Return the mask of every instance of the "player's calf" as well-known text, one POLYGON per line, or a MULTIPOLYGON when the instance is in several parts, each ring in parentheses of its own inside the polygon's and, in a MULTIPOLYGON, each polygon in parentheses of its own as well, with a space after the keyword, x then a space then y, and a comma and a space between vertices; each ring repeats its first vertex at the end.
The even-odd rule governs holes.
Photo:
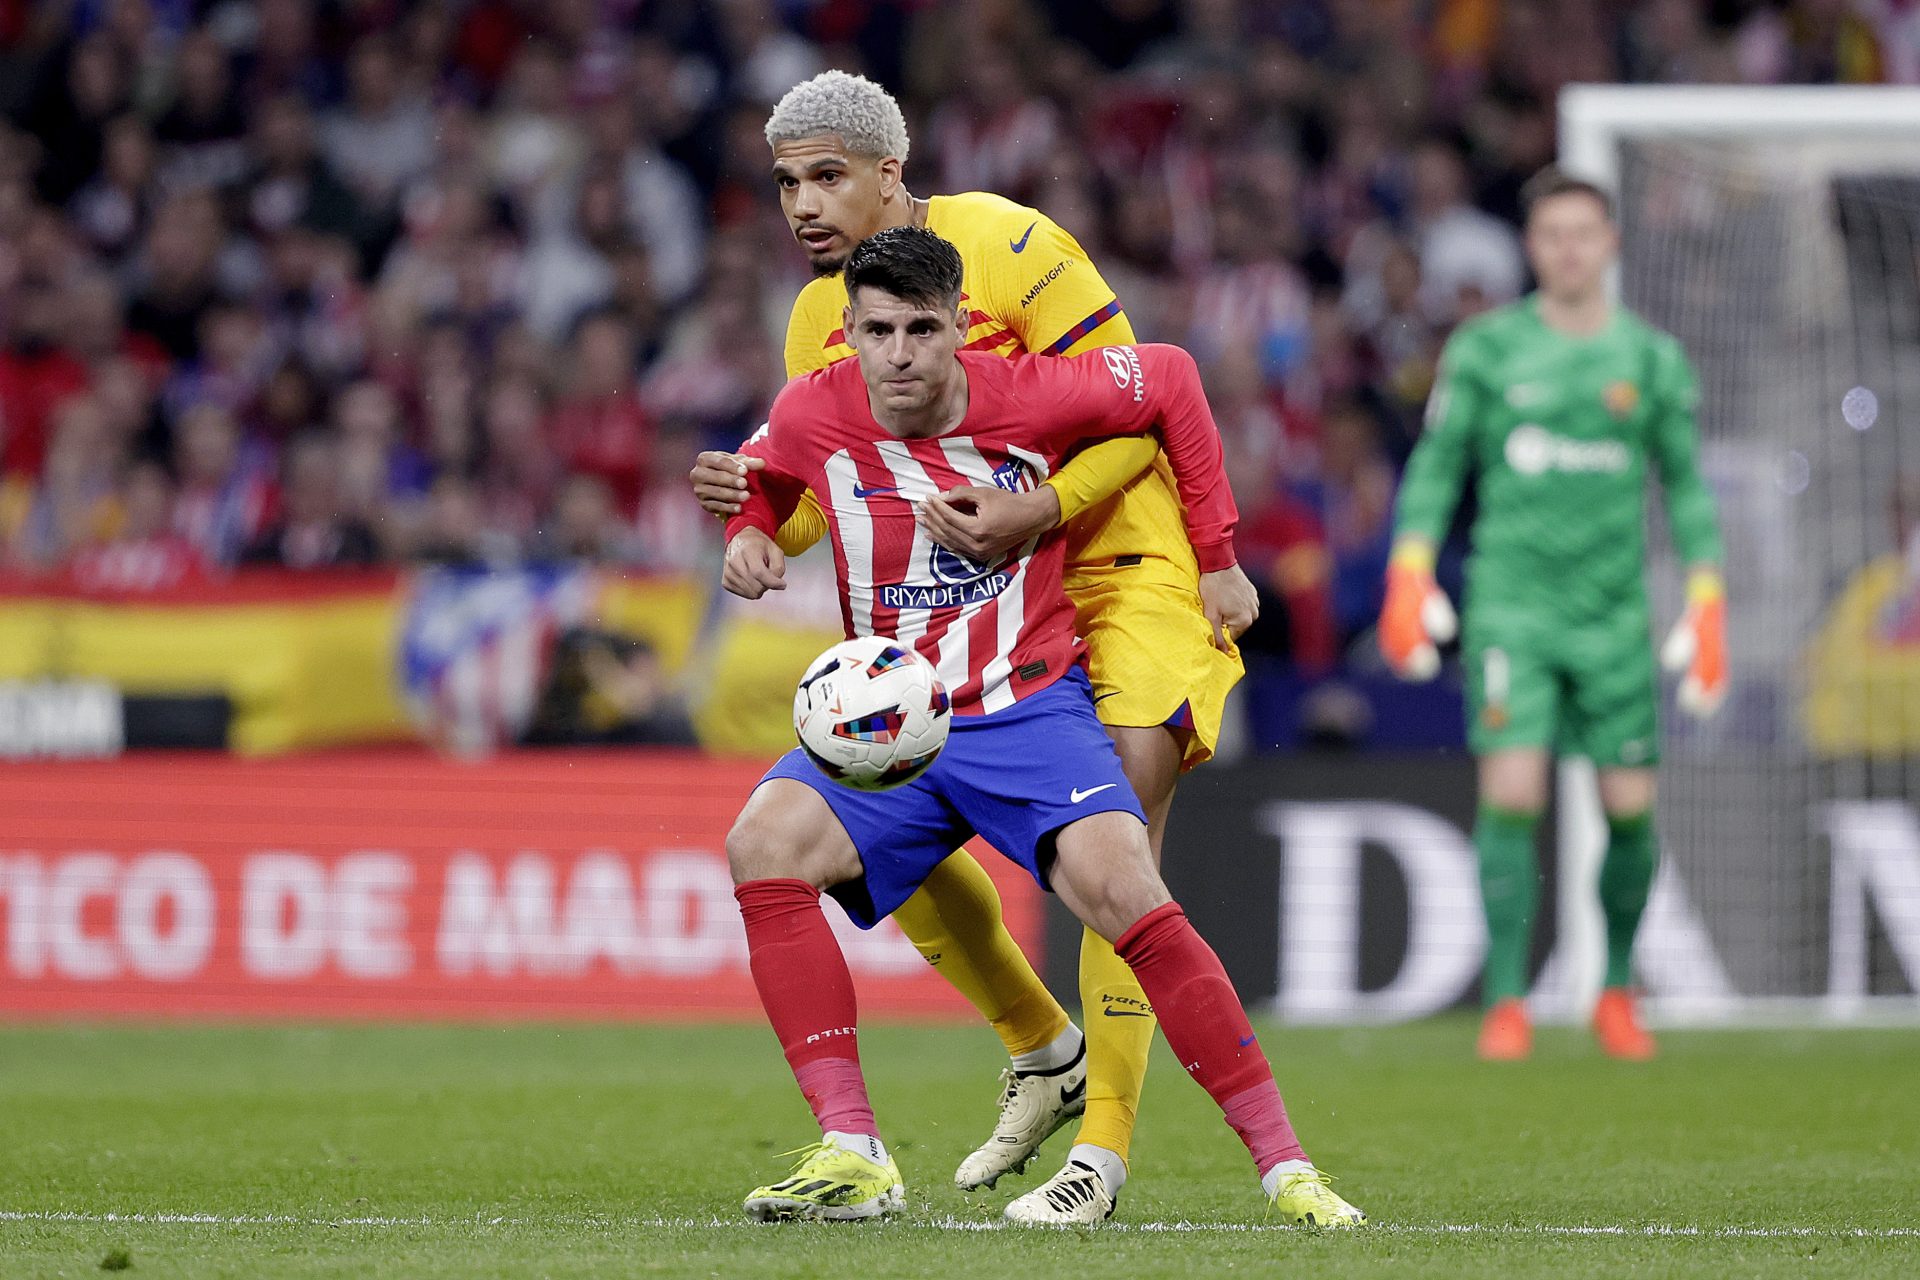
POLYGON ((1216 954, 1197 934, 1152 867, 1142 824, 1126 815, 1106 814, 1082 820, 1058 832, 1052 882, 1064 901, 1088 925, 1103 933, 1128 912, 1140 912, 1112 937, 1116 952, 1134 972, 1160 1020, 1161 1029, 1184 1067, 1215 1101, 1252 1156, 1266 1195, 1279 1211, 1304 1226, 1337 1227, 1363 1224, 1365 1216, 1330 1191, 1298 1142, 1271 1071, 1242 1005, 1216 954))

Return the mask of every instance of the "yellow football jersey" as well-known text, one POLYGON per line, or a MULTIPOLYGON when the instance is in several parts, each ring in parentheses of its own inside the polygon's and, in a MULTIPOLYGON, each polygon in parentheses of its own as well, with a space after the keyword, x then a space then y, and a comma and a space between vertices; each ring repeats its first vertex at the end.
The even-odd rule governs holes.
MULTIPOLYGON (((979 192, 930 198, 926 226, 956 246, 963 262, 963 303, 971 313, 966 348, 1013 355, 1021 351, 1062 355, 1136 341, 1118 299, 1075 239, 1043 213, 992 194, 979 192)), ((1140 442, 1110 441, 1085 451, 1063 467, 1055 485, 1068 526, 1067 573, 1070 584, 1077 572, 1137 561, 1145 576, 1191 587, 1198 574, 1170 466, 1155 446, 1151 466, 1140 470, 1144 455, 1140 442), (1124 474, 1134 477, 1109 498, 1083 510, 1085 492, 1112 489, 1074 471, 1124 474)), ((847 294, 838 276, 813 279, 801 292, 791 312, 786 343, 786 372, 791 379, 853 355, 842 326, 847 294)), ((789 552, 825 536, 825 519, 810 493, 780 535, 789 552)))

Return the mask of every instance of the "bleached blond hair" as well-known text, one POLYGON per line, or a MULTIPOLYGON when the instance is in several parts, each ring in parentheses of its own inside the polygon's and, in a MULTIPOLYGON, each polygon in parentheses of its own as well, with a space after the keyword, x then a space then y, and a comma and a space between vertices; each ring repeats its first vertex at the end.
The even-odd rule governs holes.
POLYGON ((882 86, 869 79, 838 70, 828 70, 795 86, 781 98, 765 125, 765 135, 769 146, 827 135, 837 135, 850 153, 871 159, 897 158, 904 163, 908 159, 909 140, 904 117, 897 102, 882 86))

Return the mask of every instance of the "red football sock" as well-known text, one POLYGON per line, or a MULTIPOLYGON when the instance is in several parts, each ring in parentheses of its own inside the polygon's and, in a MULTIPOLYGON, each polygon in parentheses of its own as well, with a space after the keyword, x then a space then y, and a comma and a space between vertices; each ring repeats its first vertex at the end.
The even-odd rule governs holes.
POLYGON ((1227 1120, 1247 1146, 1260 1174, 1282 1161, 1306 1159, 1289 1120, 1268 1063, 1260 1049, 1242 1004, 1216 955, 1193 928, 1177 903, 1167 903, 1139 919, 1115 942, 1116 953, 1130 967, 1148 997, 1167 1040, 1187 1070, 1224 1111, 1227 1120))
POLYGON ((761 1001, 799 1085, 822 1130, 879 1136, 860 1067, 857 1042, 857 1006, 850 970, 820 906, 820 891, 800 879, 763 879, 740 884, 735 889, 747 933, 751 970, 761 1001))

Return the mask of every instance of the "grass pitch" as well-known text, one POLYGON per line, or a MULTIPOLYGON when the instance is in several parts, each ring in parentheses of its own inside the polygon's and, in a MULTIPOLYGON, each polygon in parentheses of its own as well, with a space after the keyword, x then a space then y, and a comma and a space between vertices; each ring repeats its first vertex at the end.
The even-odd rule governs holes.
POLYGON ((1057 1135, 1027 1176, 972 1198, 950 1187, 951 1168, 988 1129, 1000 1061, 985 1030, 874 1027, 862 1036, 877 1109, 908 1181, 911 1214, 888 1224, 752 1226, 739 1215, 739 1199, 815 1133, 768 1030, 757 1027, 10 1028, 0 1033, 0 1276, 210 1277, 949 1277, 1209 1277, 1225 1273, 1327 1276, 1911 1276, 1920 1273, 1920 1033, 1668 1033, 1661 1061, 1637 1068, 1602 1061, 1577 1032, 1545 1032, 1534 1063, 1496 1068, 1471 1061, 1472 1024, 1458 1018, 1413 1027, 1358 1031, 1264 1029, 1307 1147, 1378 1224, 1364 1233, 1320 1236, 1266 1227, 1244 1151, 1159 1045, 1129 1186, 1109 1228, 1061 1233, 997 1229, 999 1206, 1057 1166, 1069 1139, 1057 1135))

